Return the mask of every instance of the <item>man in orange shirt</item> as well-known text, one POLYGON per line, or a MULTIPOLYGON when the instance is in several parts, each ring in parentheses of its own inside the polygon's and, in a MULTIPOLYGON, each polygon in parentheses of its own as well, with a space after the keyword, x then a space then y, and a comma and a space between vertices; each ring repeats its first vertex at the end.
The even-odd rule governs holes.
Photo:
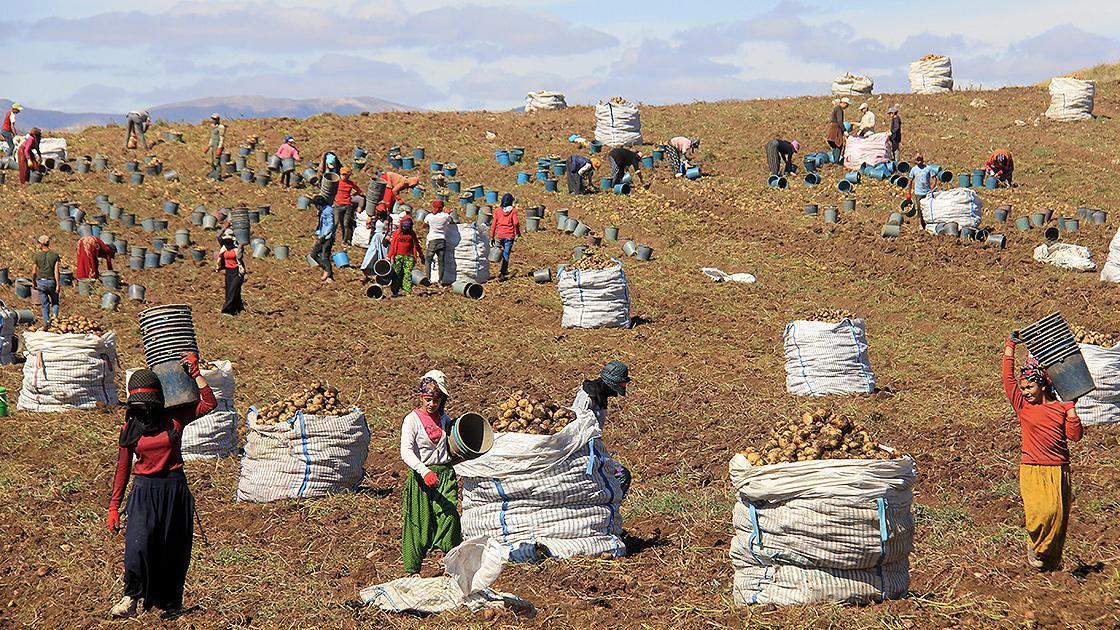
POLYGON ((386 182, 385 192, 382 199, 378 205, 383 207, 386 212, 392 212, 394 203, 398 200, 403 192, 418 185, 419 181, 419 177, 406 177, 397 173, 386 171, 381 174, 380 179, 386 182))

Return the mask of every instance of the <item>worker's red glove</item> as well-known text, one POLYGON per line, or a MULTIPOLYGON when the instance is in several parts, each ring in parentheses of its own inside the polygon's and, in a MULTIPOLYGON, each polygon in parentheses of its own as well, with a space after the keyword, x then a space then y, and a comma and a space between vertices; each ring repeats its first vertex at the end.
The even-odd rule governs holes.
POLYGON ((439 482, 438 475, 434 472, 430 471, 424 475, 423 480, 426 485, 431 488, 434 488, 438 486, 439 482))
POLYGON ((115 533, 120 530, 120 517, 117 508, 110 507, 107 516, 107 527, 110 532, 115 533))
POLYGON ((198 354, 192 353, 187 353, 181 360, 181 364, 186 372, 193 378, 197 378, 201 375, 200 371, 198 354))

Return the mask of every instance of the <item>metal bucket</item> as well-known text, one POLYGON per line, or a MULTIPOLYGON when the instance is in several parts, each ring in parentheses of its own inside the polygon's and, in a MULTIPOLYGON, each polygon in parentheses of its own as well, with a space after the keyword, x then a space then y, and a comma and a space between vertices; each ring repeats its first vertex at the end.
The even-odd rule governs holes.
POLYGON ((191 238, 190 231, 186 229, 180 229, 175 232, 175 244, 180 247, 185 247, 191 245, 191 238))
POLYGON ((191 257, 194 262, 203 262, 206 257, 206 250, 196 247, 191 249, 191 257))
POLYGON ((253 247, 252 256, 253 258, 258 259, 266 258, 270 251, 267 245, 261 243, 253 247))
POLYGON ((493 444, 494 438, 492 428, 489 423, 482 415, 473 412, 464 414, 453 422, 448 435, 448 447, 452 455, 459 460, 468 460, 477 458, 489 451, 493 444))
POLYGON ((994 221, 999 222, 1006 222, 1008 215, 1008 209, 1000 207, 994 209, 993 213, 993 217, 994 221))
POLYGON ((178 256, 178 250, 175 246, 167 245, 162 250, 159 255, 160 257, 160 265, 163 266, 169 265, 175 262, 178 256))
POLYGON ((1035 227, 1039 227, 1045 224, 1046 220, 1045 213, 1040 212, 1036 212, 1031 214, 1029 218, 1031 225, 1035 227))
POLYGON ((817 204, 805 204, 803 208, 803 214, 806 216, 818 216, 819 208, 817 204))
POLYGON ((288 260, 290 252, 289 246, 285 245, 277 245, 274 249, 273 254, 276 259, 281 260, 288 260))
POLYGON ((1019 217, 1015 220, 1015 224, 1016 228, 1020 231, 1027 231, 1031 229, 1031 218, 1023 216, 1025 217, 1019 217))
POLYGON ((460 280, 452 283, 452 290, 457 294, 473 300, 483 299, 485 292, 483 285, 464 280, 460 280))
POLYGON ((116 310, 120 300, 120 296, 115 293, 107 292, 102 295, 101 304, 102 310, 111 311, 116 310))
POLYGON ((31 280, 24 278, 15 279, 14 285, 15 293, 18 297, 26 299, 31 297, 33 284, 31 280))
POLYGON ((650 260, 653 254, 653 248, 649 246, 644 245, 637 246, 635 256, 640 260, 646 261, 650 260))
POLYGON ((1107 212, 1103 211, 1096 211, 1092 213, 1091 220, 1094 225, 1102 225, 1107 223, 1107 212))
POLYGON ((619 237, 619 228, 611 226, 604 228, 603 233, 603 239, 606 241, 617 241, 619 237))
POLYGON ((623 253, 627 256, 634 256, 637 250, 637 246, 632 239, 628 239, 622 242, 622 249, 623 253))
POLYGON ((133 270, 142 270, 145 266, 145 256, 131 256, 129 260, 129 268, 133 270))
POLYGON ((851 198, 842 200, 842 209, 846 212, 851 212, 855 211, 856 207, 856 200, 851 198))
POLYGON ((985 245, 993 246, 999 249, 1003 249, 1007 243, 1003 234, 988 234, 984 240, 985 245))
POLYGON ((1079 227, 1079 219, 1068 218, 1065 223, 1065 230, 1068 232, 1073 232, 1078 231, 1079 227))
MULTIPOLYGON (((35 314, 33 310, 24 308, 22 309, 15 309, 18 324, 29 324, 35 322, 35 314)), ((13 337, 13 352, 15 343, 18 339, 18 336, 13 337)))
POLYGON ((850 192, 852 190, 852 186, 851 182, 845 179, 841 179, 836 183, 836 188, 839 192, 846 193, 850 192))
POLYGON ((164 202, 163 206, 163 210, 165 214, 173 215, 177 215, 179 210, 180 206, 179 202, 170 200, 164 202))
POLYGON ((154 268, 158 268, 160 265, 160 254, 153 252, 148 252, 144 258, 144 268, 149 269, 154 268))
POLYGON ((936 226, 936 232, 938 235, 942 235, 954 237, 959 237, 961 233, 959 224, 955 222, 949 222, 936 226))
POLYGON ((144 183, 145 175, 139 172, 131 173, 130 180, 131 185, 140 185, 144 183))
POLYGON ((887 224, 882 227, 881 232, 881 236, 885 238, 894 238, 899 236, 901 232, 901 229, 899 225, 887 224))
POLYGON ((581 237, 585 236, 590 233, 590 227, 582 222, 577 222, 576 228, 572 232, 574 236, 581 237))
POLYGON ((824 214, 824 222, 830 224, 834 224, 838 223, 839 213, 836 208, 826 208, 824 214))
POLYGON ((1053 242, 1057 241, 1060 237, 1060 231, 1058 227, 1047 227, 1044 231, 1044 236, 1045 240, 1049 242, 1053 242))
POLYGON ((501 261, 503 257, 503 251, 501 247, 494 246, 490 248, 488 255, 488 260, 493 263, 496 263, 501 261))
POLYGON ((102 286, 108 289, 120 289, 120 278, 118 273, 114 271, 105 271, 100 274, 99 278, 102 286))
POLYGON ((93 285, 93 279, 89 278, 78 279, 78 291, 79 295, 84 296, 88 296, 91 294, 93 285))
POLYGON ((366 295, 368 298, 378 300, 384 298, 385 292, 382 286, 378 284, 370 284, 366 289, 366 295))
POLYGON ((422 269, 413 269, 411 276, 412 281, 414 285, 423 286, 428 286, 431 284, 427 274, 422 269))
POLYGON ((388 260, 381 259, 374 262, 372 270, 373 269, 374 276, 389 277, 393 274, 392 265, 388 260))

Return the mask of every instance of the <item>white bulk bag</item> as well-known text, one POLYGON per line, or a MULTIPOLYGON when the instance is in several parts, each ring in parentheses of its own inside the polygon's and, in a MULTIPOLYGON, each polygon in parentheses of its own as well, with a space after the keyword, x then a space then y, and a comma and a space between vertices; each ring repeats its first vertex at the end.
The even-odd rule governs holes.
POLYGON ((17 409, 40 412, 56 412, 71 409, 93 409, 98 405, 115 406, 119 403, 114 379, 116 374, 117 360, 116 349, 117 339, 114 332, 110 331, 101 335, 89 334, 59 334, 47 332, 24 332, 24 351, 26 358, 23 370, 23 381, 17 409))
POLYGON ((980 225, 982 218, 982 210, 984 206, 982 199, 976 192, 969 188, 953 188, 953 189, 933 191, 920 201, 920 209, 926 225, 926 230, 931 233, 935 233, 938 225, 955 222, 960 227, 976 227, 980 225))
POLYGON ((1092 258, 1090 251, 1086 247, 1065 243, 1053 243, 1051 244, 1041 244, 1036 247, 1033 253, 1033 258, 1037 261, 1057 266, 1061 268, 1081 272, 1096 271, 1096 265, 1092 258))
POLYGON ((852 319, 846 318, 839 322, 827 322, 804 320, 796 320, 785 326, 784 343, 786 363, 786 388, 789 393, 801 396, 820 396, 871 393, 875 391, 875 378, 869 359, 865 322, 862 318, 852 319))
POLYGON ((14 362, 13 349, 13 343, 18 316, 15 311, 0 303, 0 365, 7 365, 14 362))
POLYGON ((565 96, 562 92, 540 90, 539 91, 529 92, 526 97, 525 112, 544 110, 552 110, 563 109, 567 107, 565 96))
POLYGON ((1071 77, 1053 77, 1050 83, 1049 90, 1051 100, 1045 115, 1052 120, 1064 122, 1091 120, 1093 115, 1095 88, 1095 82, 1071 77))
POLYGON ((1119 228, 1110 243, 1108 256, 1100 274, 1100 280, 1103 282, 1120 282, 1120 230, 1119 228))
POLYGON ((343 416, 313 415, 297 412, 293 418, 273 424, 257 424, 257 409, 251 408, 248 417, 249 433, 246 439, 236 497, 238 501, 265 502, 291 498, 319 498, 333 493, 356 490, 364 476, 364 462, 368 454, 370 435, 364 414, 359 410, 343 416))
POLYGON ((370 229, 367 224, 369 217, 364 210, 360 210, 355 215, 355 223, 352 237, 350 245, 362 248, 368 248, 372 234, 370 229))
POLYGON ((832 81, 831 91, 833 95, 869 95, 873 92, 874 83, 871 78, 846 72, 832 81))
POLYGON ((557 285, 563 309, 561 326, 568 328, 625 327, 631 326, 628 284, 621 262, 615 261, 615 267, 599 270, 581 270, 564 267, 560 269, 557 285))
MULTIPOLYGON (((200 370, 216 398, 217 406, 214 410, 192 421, 185 426, 181 438, 181 449, 184 461, 229 457, 238 450, 237 422, 238 418, 234 405, 235 381, 231 363, 227 361, 212 361, 215 367, 200 370)), ((137 370, 131 369, 126 372, 125 385, 126 390, 133 375, 137 370)))
POLYGON ((739 499, 733 510, 734 533, 730 553, 735 574, 733 596, 736 604, 866 603, 901 597, 909 587, 908 558, 913 548, 914 523, 911 512, 914 465, 909 458, 886 460, 818 460, 753 467, 742 454, 733 457, 728 468, 739 499))
POLYGON ((618 465, 603 446, 598 420, 590 409, 588 396, 581 391, 572 406, 577 417, 553 436, 497 432, 491 450, 479 458, 454 465, 456 472, 463 482, 461 526, 464 538, 486 535, 497 539, 507 549, 509 559, 516 561, 536 558, 536 545, 541 545, 554 557, 591 556, 606 553, 618 556, 625 555, 619 506, 623 498, 620 483, 614 474, 618 465))
POLYGON ((889 134, 885 132, 879 132, 866 137, 849 136, 845 142, 844 155, 844 167, 849 170, 859 170, 864 164, 872 166, 890 161, 893 155, 889 143, 889 134))
POLYGON ((908 77, 912 94, 931 94, 952 91, 953 85, 951 59, 947 56, 941 55, 929 55, 911 63, 909 67, 908 77))
POLYGON ((1076 411, 1084 425, 1109 424, 1120 423, 1120 344, 1110 348, 1087 344, 1079 344, 1082 355, 1095 385, 1095 390, 1079 398, 1076 403, 1076 411))
POLYGON ((448 285, 460 280, 464 280, 476 283, 484 283, 490 279, 489 244, 488 235, 477 227, 476 223, 449 223, 446 232, 445 248, 440 262, 441 282, 448 285))
POLYGON ((596 119, 595 134, 595 139, 605 145, 613 147, 636 145, 642 144, 640 113, 637 105, 628 101, 621 103, 608 101, 597 103, 595 110, 596 119))

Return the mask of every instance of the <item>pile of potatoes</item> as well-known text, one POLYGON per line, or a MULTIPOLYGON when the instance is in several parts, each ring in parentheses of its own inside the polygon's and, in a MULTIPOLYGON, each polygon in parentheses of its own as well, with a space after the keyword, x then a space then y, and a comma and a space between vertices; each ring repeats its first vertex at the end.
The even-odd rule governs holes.
POLYGON ((608 269, 614 267, 616 263, 612 260, 610 256, 601 250, 593 248, 588 248, 581 259, 568 266, 571 268, 583 271, 592 270, 608 269))
POLYGON ((1076 342, 1085 344, 1096 345, 1104 347, 1112 347, 1116 345, 1117 339, 1113 336, 1102 332, 1091 330, 1079 325, 1071 325, 1070 327, 1076 342))
POLYGON ((499 432, 512 432, 542 435, 551 435, 563 429, 575 416, 574 411, 527 395, 522 391, 516 391, 508 399, 500 404, 497 418, 491 422, 493 430, 499 432))
POLYGON ((339 398, 339 391, 323 382, 319 382, 304 391, 296 393, 283 400, 273 404, 265 405, 258 409, 257 424, 272 424, 292 418, 296 413, 301 411, 310 415, 328 415, 339 416, 351 413, 352 407, 341 402, 339 398))
POLYGON ((749 447, 743 454, 752 466, 827 459, 892 459, 892 454, 873 440, 865 430, 849 418, 819 407, 815 411, 803 413, 800 420, 777 426, 772 432, 772 437, 760 451, 749 447))
POLYGON ((846 319, 855 319, 858 317, 849 311, 842 309, 819 308, 805 315, 802 319, 809 321, 832 322, 838 323, 846 319))
POLYGON ((41 325, 32 329, 35 332, 45 332, 61 334, 92 334, 99 335, 104 332, 104 328, 99 323, 83 317, 71 315, 60 315, 52 318, 49 324, 45 326, 41 325))

